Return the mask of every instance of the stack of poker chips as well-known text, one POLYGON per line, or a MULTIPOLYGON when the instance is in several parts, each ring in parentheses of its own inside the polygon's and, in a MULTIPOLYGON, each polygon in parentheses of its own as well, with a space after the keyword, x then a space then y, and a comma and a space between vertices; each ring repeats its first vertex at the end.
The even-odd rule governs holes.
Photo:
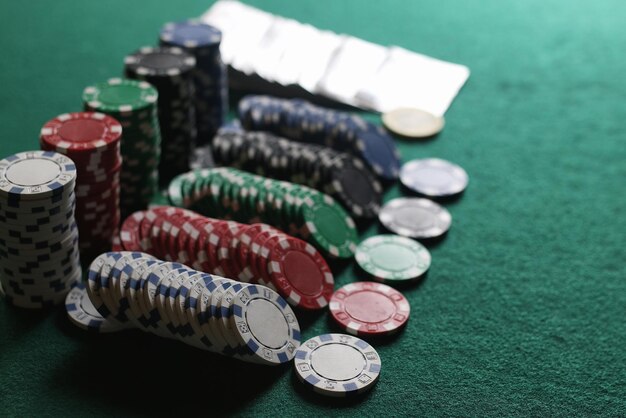
POLYGON ((326 307, 334 289, 334 278, 328 264, 318 251, 309 244, 265 224, 247 224, 205 217, 191 211, 175 207, 161 206, 138 212, 125 220, 120 233, 122 249, 129 251, 142 251, 163 259, 191 265, 196 269, 209 273, 233 278, 245 283, 260 284, 276 291, 294 307, 311 310, 317 310, 326 307))
POLYGON ((203 145, 208 144, 223 123, 228 110, 228 87, 227 68, 221 59, 220 46, 222 35, 218 29, 194 20, 165 24, 160 33, 160 42, 161 46, 179 47, 196 58, 196 66, 192 73, 195 87, 195 104, 197 136, 197 145, 203 145))
POLYGON ((74 217, 75 201, 74 189, 76 180, 76 168, 73 162, 64 155, 48 151, 30 151, 16 154, 0 160, 0 283, 6 299, 18 307, 40 309, 61 303, 72 286, 81 279, 80 256, 78 246, 78 232, 74 217))
POLYGON ((162 184, 167 184, 175 175, 189 170, 191 153, 195 144, 196 136, 194 102, 193 69, 196 63, 195 58, 179 48, 171 47, 144 47, 125 58, 125 73, 128 78, 147 81, 157 89, 159 94, 158 107, 159 120, 162 138, 161 149, 161 157, 159 165, 159 179, 162 184))
POLYGON ((200 349, 258 364, 277 366, 291 361, 300 345, 300 326, 292 309, 279 294, 264 286, 240 283, 223 277, 200 272, 182 264, 163 261, 141 252, 108 252, 97 257, 89 267, 87 284, 76 287, 67 295, 66 308, 69 319, 77 326, 88 331, 109 332, 135 328, 166 338, 175 339, 200 349))
POLYGON ((330 195, 336 199, 357 218, 373 218, 379 213, 382 197, 382 186, 376 178, 361 160, 350 154, 338 152, 332 148, 286 140, 265 132, 238 131, 229 127, 220 130, 213 140, 213 154, 216 162, 222 165, 230 166, 270 177, 307 185, 330 195))
POLYGON ((328 255, 340 258, 352 258, 356 249, 357 232, 354 221, 341 205, 330 196, 306 186, 264 177, 231 168, 223 167, 197 170, 176 177, 169 185, 168 196, 173 205, 191 209, 204 215, 250 223, 260 222, 272 225, 292 235, 303 238, 328 255))
POLYGON ((77 176, 75 192, 76 196, 76 220, 80 238, 79 247, 83 259, 92 259, 100 253, 110 250, 113 238, 118 232, 118 226, 121 220, 119 207, 121 158, 120 153, 120 140, 122 133, 122 127, 118 121, 111 117, 97 112, 78 112, 60 115, 46 123, 42 128, 40 134, 40 145, 43 150, 59 152, 70 158, 76 166, 77 176))
POLYGON ((107 81, 90 86, 84 89, 82 97, 85 109, 107 114, 119 121, 123 129, 123 135, 121 142, 122 167, 120 177, 120 209, 122 218, 138 210, 145 209, 154 195, 158 190, 158 166, 160 159, 160 150, 161 138, 157 110, 158 91, 147 82, 116 78, 112 78, 107 81))
POLYGON ((299 99, 281 99, 268 96, 246 96, 239 104, 239 117, 244 127, 249 130, 267 131, 292 140, 328 146, 339 151, 351 153, 364 161, 378 177, 384 180, 396 180, 399 174, 400 164, 400 157, 392 138, 380 127, 354 114, 323 108, 299 99))

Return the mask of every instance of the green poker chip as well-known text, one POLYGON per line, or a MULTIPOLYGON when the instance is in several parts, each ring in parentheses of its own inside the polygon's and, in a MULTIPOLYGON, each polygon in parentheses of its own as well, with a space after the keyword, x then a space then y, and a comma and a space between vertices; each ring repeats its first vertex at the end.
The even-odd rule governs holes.
POLYGON ((192 209, 207 216, 234 220, 251 223, 261 222, 272 225, 288 233, 303 238, 327 254, 340 258, 349 258, 353 256, 357 245, 357 231, 353 220, 338 202, 329 196, 305 186, 268 178, 231 168, 222 167, 196 170, 176 176, 168 186, 169 198, 173 205, 192 209))
POLYGON ((356 250, 355 258, 359 266, 376 280, 386 282, 399 282, 415 280, 423 276, 429 269, 431 262, 431 256, 429 252, 423 245, 412 239, 396 235, 387 234, 374 236, 367 239, 359 244, 356 250))
POLYGON ((305 233, 302 235, 307 235, 314 244, 332 256, 339 258, 348 258, 354 255, 356 248, 357 234, 356 227, 352 219, 343 208, 334 199, 327 195, 320 193, 310 193, 310 195, 303 197, 299 204, 299 216, 304 223, 305 233))
POLYGON ((175 177, 170 183, 167 190, 168 196, 170 201, 172 205, 180 207, 184 207, 184 199, 182 187, 186 177, 186 174, 182 174, 175 177))
POLYGON ((158 99, 158 92, 149 82, 117 78, 113 78, 104 82, 85 88, 83 92, 83 101, 89 109, 106 113, 115 112, 124 113, 137 111, 151 106, 155 106, 158 99))

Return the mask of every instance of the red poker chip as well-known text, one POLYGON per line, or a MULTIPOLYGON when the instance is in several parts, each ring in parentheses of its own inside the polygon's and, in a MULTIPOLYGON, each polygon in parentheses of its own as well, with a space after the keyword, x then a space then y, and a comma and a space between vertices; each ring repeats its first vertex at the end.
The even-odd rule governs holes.
POLYGON ((245 277, 243 273, 244 266, 240 263, 239 258, 239 244, 241 237, 250 227, 250 225, 244 224, 240 224, 238 231, 234 234, 228 249, 229 253, 229 258, 231 262, 235 274, 232 278, 240 281, 244 281, 245 277))
POLYGON ((110 182, 113 175, 120 172, 121 166, 120 161, 111 166, 99 167, 85 167, 77 165, 78 172, 77 181, 80 184, 90 184, 97 183, 99 179, 101 182, 110 182))
POLYGON ((88 197, 97 194, 105 193, 109 188, 115 188, 119 189, 120 185, 120 181, 118 177, 113 177, 110 182, 96 183, 77 185, 75 188, 74 192, 76 196, 84 197, 88 197))
POLYGON ((185 215, 181 213, 175 213, 167 217, 166 222, 164 225, 166 232, 165 240, 163 242, 166 254, 166 260, 171 261, 185 263, 189 260, 183 259, 186 255, 182 258, 178 250, 178 241, 180 237, 186 235, 182 227, 186 219, 185 215), (170 226, 168 227, 168 221, 170 226))
POLYGON ((238 247, 238 261, 243 268, 241 274, 242 278, 241 281, 252 283, 258 283, 258 277, 254 275, 254 273, 249 263, 249 253, 251 250, 252 243, 256 235, 271 228, 269 225, 258 223, 249 226, 246 230, 240 237, 238 247))
POLYGON ((179 262, 186 264, 190 264, 195 257, 193 253, 189 252, 189 243, 196 240, 199 233, 192 221, 199 218, 202 216, 198 215, 197 216, 184 218, 182 223, 180 226, 181 230, 178 235, 175 245, 175 249, 179 262))
POLYGON ((114 180, 118 180, 120 176, 121 164, 118 165, 109 170, 98 172, 86 172, 79 167, 78 166, 77 185, 96 186, 100 185, 102 183, 107 184, 114 180))
POLYGON ((334 289, 334 278, 326 262, 319 252, 311 245, 299 239, 288 236, 277 236, 269 239, 266 245, 269 249, 267 257, 267 266, 271 281, 282 296, 289 301, 292 305, 311 310, 324 308, 328 304, 334 289))
POLYGON ((118 121, 111 117, 101 113, 95 112, 74 112, 60 115, 46 123, 41 130, 40 136, 40 140, 50 146, 54 147, 55 150, 64 154, 86 152, 117 147, 121 137, 122 131, 122 127, 118 121))
POLYGON ((218 232, 221 236, 218 245, 218 250, 217 255, 219 266, 224 273, 225 277, 233 278, 238 276, 237 266, 235 264, 231 259, 229 249, 234 236, 241 228, 242 224, 233 221, 225 222, 226 226, 219 229, 218 232))
POLYGON ((270 239, 275 236, 283 236, 284 234, 280 231, 270 226, 270 229, 263 231, 255 236, 252 242, 249 254, 249 261, 252 271, 258 279, 257 281, 261 284, 274 289, 267 267, 267 255, 268 251, 264 244, 270 239))
POLYGON ((179 218, 188 216, 191 212, 181 208, 168 206, 169 207, 162 207, 155 209, 164 220, 161 226, 158 238, 158 245, 164 255, 164 260, 172 261, 176 257, 174 245, 169 243, 172 235, 177 236, 179 229, 177 222, 179 218))
POLYGON ((123 248, 127 251, 143 251, 141 244, 141 239, 139 235, 139 227, 145 216, 144 211, 138 211, 126 218, 121 227, 120 234, 120 238, 123 248))
POLYGON ((198 270, 211 273, 216 265, 218 264, 217 259, 217 255, 209 244, 209 240, 212 233, 220 221, 208 218, 207 221, 199 230, 196 258, 193 264, 193 267, 198 270))
POLYGON ((199 244, 200 231, 207 222, 207 218, 200 216, 190 220, 191 227, 193 228, 189 238, 187 241, 187 246, 186 250, 189 255, 191 262, 192 267, 197 261, 198 256, 197 256, 199 248, 198 244, 199 244))
POLYGON ((218 255, 220 246, 220 242, 225 232, 225 230, 229 228, 228 223, 230 221, 221 220, 215 224, 212 232, 210 233, 206 242, 206 248, 207 254, 210 254, 211 264, 210 262, 211 269, 210 273, 224 277, 228 277, 220 264, 218 255))
POLYGON ((355 282, 338 289, 332 296, 329 307, 334 320, 349 334, 360 336, 379 336, 393 334, 405 325, 410 315, 410 306, 408 301, 400 292, 385 284, 374 282, 355 282))
POLYGON ((174 213, 170 218, 172 225, 169 238, 167 243, 172 260, 185 264, 190 262, 190 256, 187 250, 187 242, 190 238, 190 232, 192 232, 190 220, 200 217, 200 215, 190 211, 174 213))
POLYGON ((164 259, 164 254, 162 249, 159 244, 160 242, 159 238, 162 226, 165 220, 162 216, 157 216, 157 217, 152 224, 150 233, 150 237, 152 248, 152 252, 151 254, 161 259, 164 259))
POLYGON ((122 245, 119 235, 115 235, 112 239, 111 251, 119 252, 120 251, 124 251, 124 247, 122 245))
POLYGON ((153 251, 153 245, 151 237, 152 226, 158 216, 157 212, 153 209, 149 209, 145 211, 144 218, 141 222, 139 226, 139 235, 142 248, 145 248, 145 251, 149 253, 153 251))

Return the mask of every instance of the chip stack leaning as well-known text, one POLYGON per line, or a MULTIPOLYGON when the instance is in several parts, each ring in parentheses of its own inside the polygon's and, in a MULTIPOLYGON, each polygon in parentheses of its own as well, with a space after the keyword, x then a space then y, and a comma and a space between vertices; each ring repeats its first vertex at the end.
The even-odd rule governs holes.
POLYGON ((159 93, 158 110, 162 138, 161 151, 161 158, 159 166, 159 180, 162 185, 166 184, 176 175, 189 169, 191 153, 194 147, 196 138, 195 113, 193 102, 194 90, 192 75, 196 63, 195 58, 179 48, 171 47, 143 47, 125 58, 125 73, 128 78, 143 80, 155 86, 159 93))
POLYGON ((66 310, 69 318, 76 326, 89 331, 103 333, 135 328, 163 337, 175 339, 200 349, 217 353, 253 363, 271 366, 278 366, 291 361, 300 345, 300 326, 293 310, 280 295, 265 286, 239 283, 224 277, 203 273, 178 263, 166 262, 140 252, 110 252, 99 255, 91 264, 88 270, 86 286, 78 285, 67 295, 66 310))
POLYGON ((84 89, 82 98, 85 110, 89 110, 107 114, 120 122, 123 129, 123 135, 121 143, 122 168, 120 178, 120 207, 122 218, 138 210, 145 209, 154 195, 158 190, 158 167, 160 159, 161 136, 157 110, 158 91, 147 82, 117 78, 112 78, 104 82, 89 86, 84 89))
POLYGON ((18 307, 37 309, 45 308, 62 303, 71 287, 81 279, 80 257, 78 247, 78 232, 74 217, 75 199, 74 190, 76 179, 76 167, 68 157, 58 153, 47 151, 29 151, 8 156, 0 161, 0 282, 6 299, 18 307))
POLYGON ((196 66, 193 72, 193 77, 195 89, 195 104, 197 136, 197 145, 204 145, 208 143, 223 123, 228 111, 228 86, 227 69, 221 58, 220 49, 222 34, 218 29, 194 20, 165 24, 160 33, 160 42, 161 46, 179 47, 196 58, 196 66))
POLYGON ((334 277, 324 258, 313 246, 265 224, 255 224, 247 225, 236 222, 204 217, 182 208, 159 206, 147 210, 137 212, 125 220, 121 228, 120 239, 123 249, 128 251, 145 252, 162 259, 187 264, 198 270, 235 279, 243 282, 263 285, 277 292, 293 306, 311 310, 322 309, 326 307, 334 289, 334 277))
POLYGON ((356 250, 357 230, 353 220, 338 202, 330 196, 305 186, 267 178, 230 168, 221 167, 193 171, 177 176, 170 184, 168 190, 169 199, 176 206, 188 208, 212 217, 232 219, 250 223, 261 222, 269 224, 293 235, 301 237, 329 255, 340 258, 351 258, 356 250))
POLYGON ((110 250, 113 237, 117 234, 120 221, 119 201, 121 160, 120 153, 120 140, 122 133, 122 127, 118 121, 111 117, 97 112, 77 112, 60 115, 49 121, 42 128, 40 134, 40 145, 43 150, 54 151, 68 156, 76 165, 77 175, 75 192, 76 198, 76 220, 80 237, 79 248, 83 259, 91 260, 100 253, 110 250))
POLYGON ((382 186, 375 176, 361 160, 350 154, 339 152, 331 148, 287 140, 265 132, 234 131, 229 128, 219 130, 213 141, 213 155, 216 162, 275 178, 287 180, 295 183, 304 184, 329 194, 343 204, 356 218, 373 218, 379 213, 382 197, 382 186))
POLYGON ((281 99, 269 96, 246 96, 239 103, 238 110, 242 125, 248 130, 267 131, 292 140, 327 146, 343 152, 351 153, 364 161, 380 179, 393 181, 398 178, 400 167, 400 156, 392 138, 387 134, 383 128, 365 120, 358 115, 317 106, 300 99, 281 99))

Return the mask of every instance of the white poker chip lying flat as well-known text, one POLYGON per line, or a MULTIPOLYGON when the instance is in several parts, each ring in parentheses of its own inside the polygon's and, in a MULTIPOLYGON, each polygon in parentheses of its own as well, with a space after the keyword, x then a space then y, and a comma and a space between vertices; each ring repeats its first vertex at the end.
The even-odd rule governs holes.
POLYGON ((343 334, 323 334, 307 340, 296 352, 294 361, 295 365, 294 370, 299 380, 310 387, 316 392, 327 396, 342 397, 361 393, 371 389, 378 379, 381 371, 381 360, 375 349, 366 342, 356 337, 343 334))
POLYGON ((400 172, 400 179, 403 185, 413 191, 429 197, 446 197, 458 195, 464 191, 468 184, 469 179, 467 173, 459 166, 443 159, 433 158, 411 160, 403 165, 400 172))
POLYGON ((436 203, 430 200, 422 198, 397 198, 390 201, 384 205, 379 214, 379 219, 383 226, 396 234, 416 239, 423 239, 425 240, 438 238, 446 234, 451 225, 452 218, 448 210, 436 203))
POLYGON ((445 124, 444 118, 416 108, 399 108, 383 113, 382 118, 383 123, 387 129, 399 135, 410 138, 425 138, 433 136, 440 132, 443 128, 445 124))

